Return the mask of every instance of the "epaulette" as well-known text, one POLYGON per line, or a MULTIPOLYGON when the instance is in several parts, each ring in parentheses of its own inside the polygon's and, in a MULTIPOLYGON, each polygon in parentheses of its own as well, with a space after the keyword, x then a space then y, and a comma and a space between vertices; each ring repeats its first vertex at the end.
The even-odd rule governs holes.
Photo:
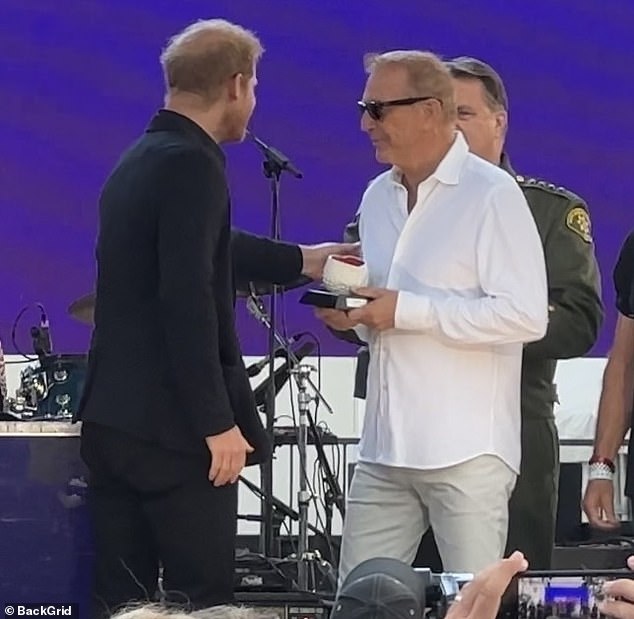
MULTIPOLYGON (((532 190, 545 193, 552 197, 546 201, 548 205, 560 209, 565 213, 565 224, 569 229, 580 237, 587 243, 593 243, 590 218, 586 203, 577 195, 561 186, 558 187, 551 183, 533 178, 527 178, 520 175, 516 175, 516 180, 523 190, 532 190)), ((525 195, 530 205, 534 204, 533 200, 527 195, 525 195)), ((534 195, 536 201, 538 196, 534 195)))
POLYGON ((579 202, 585 205, 585 201, 578 195, 562 186, 557 186, 552 183, 531 177, 527 177, 522 175, 515 175, 515 179, 522 188, 539 190, 560 197, 572 202, 579 202))

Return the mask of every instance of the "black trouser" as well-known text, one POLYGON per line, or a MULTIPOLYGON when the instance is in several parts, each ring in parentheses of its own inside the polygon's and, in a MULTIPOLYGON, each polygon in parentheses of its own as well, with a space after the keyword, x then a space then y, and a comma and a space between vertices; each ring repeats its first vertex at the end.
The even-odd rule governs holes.
POLYGON ((153 601, 157 592, 159 561, 163 568, 163 586, 167 600, 194 609, 232 602, 237 511, 237 485, 215 487, 207 480, 210 458, 170 451, 100 425, 85 423, 82 430, 81 452, 90 472, 89 499, 94 531, 96 560, 93 617, 104 617, 125 603, 153 601))
POLYGON ((554 419, 550 418, 523 418, 522 420, 522 453, 520 473, 509 506, 509 530, 507 544, 507 554, 517 549, 521 550, 529 561, 530 570, 550 570, 555 539, 558 492, 559 468, 559 452, 558 435, 554 419))

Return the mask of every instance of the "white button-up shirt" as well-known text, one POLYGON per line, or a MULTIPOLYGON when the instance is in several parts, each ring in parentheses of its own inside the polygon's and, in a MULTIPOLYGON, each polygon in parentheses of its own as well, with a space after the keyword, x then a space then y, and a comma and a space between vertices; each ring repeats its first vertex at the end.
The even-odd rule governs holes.
POLYGON ((364 258, 369 268, 370 285, 399 291, 393 329, 381 332, 358 328, 371 350, 365 418, 358 459, 393 466, 426 469, 447 467, 487 453, 498 456, 518 473, 520 462, 520 386, 523 343, 543 338, 548 320, 547 280, 542 246, 531 212, 515 180, 506 172, 468 152, 464 138, 460 133, 434 173, 418 186, 417 202, 408 215, 407 193, 396 168, 382 174, 369 184, 359 208, 359 231, 364 258))

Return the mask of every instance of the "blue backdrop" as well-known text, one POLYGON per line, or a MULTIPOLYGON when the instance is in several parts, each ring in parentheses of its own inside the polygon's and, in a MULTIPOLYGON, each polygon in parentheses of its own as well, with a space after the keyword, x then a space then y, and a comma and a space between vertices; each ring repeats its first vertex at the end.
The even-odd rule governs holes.
MULTIPOLYGON (((606 354, 614 321, 611 271, 621 240, 632 224, 630 179, 634 169, 634 35, 634 3, 628 0, 562 2, 491 0, 402 0, 393 3, 375 0, 0 0, 0 111, 0 336, 9 351, 10 325, 21 307, 36 300, 46 304, 58 353, 86 350, 90 329, 73 322, 65 313, 69 302, 93 288, 97 201, 100 187, 119 154, 143 129, 163 97, 158 55, 167 37, 199 17, 224 17, 257 31, 267 50, 259 71, 258 105, 252 125, 260 137, 286 152, 305 173, 305 180, 285 179, 281 190, 283 237, 303 243, 339 238, 344 225, 352 216, 368 179, 381 170, 360 127, 355 104, 364 86, 362 57, 365 52, 404 48, 428 49, 444 56, 475 55, 493 64, 505 79, 511 102, 508 148, 517 171, 569 187, 586 198, 591 208, 609 318, 594 354, 606 354)), ((268 231, 269 193, 259 154, 250 143, 227 147, 236 224, 259 233, 268 231)), ((326 354, 348 354, 351 348, 330 338, 291 293, 285 301, 289 330, 304 329, 308 323, 321 338, 326 354)), ((266 340, 260 326, 238 310, 244 352, 263 353, 266 340)), ((28 313, 18 332, 18 344, 30 351, 28 328, 38 315, 28 313)))

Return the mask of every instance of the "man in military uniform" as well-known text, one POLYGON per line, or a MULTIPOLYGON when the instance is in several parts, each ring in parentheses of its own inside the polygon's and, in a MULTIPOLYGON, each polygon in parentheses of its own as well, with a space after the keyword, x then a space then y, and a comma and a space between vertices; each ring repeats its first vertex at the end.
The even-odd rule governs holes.
MULTIPOLYGON (((510 504, 507 550, 520 549, 525 555, 532 569, 550 569, 555 533, 559 468, 559 445, 553 410, 557 395, 553 381, 557 360, 581 356, 589 350, 596 340, 603 316, 600 292, 600 277, 595 257, 588 208, 581 198, 568 190, 543 181, 516 175, 503 148, 507 130, 508 100, 502 80, 490 66, 474 58, 460 57, 447 63, 454 78, 459 128, 464 134, 472 152, 502 167, 514 176, 522 189, 533 214, 544 246, 549 286, 549 328, 543 340, 526 345, 523 360, 522 389, 522 457, 521 470, 510 504)), ((368 349, 361 349, 355 388, 355 397, 364 397, 368 349)), ((355 220, 345 228, 345 240, 351 242, 359 239, 355 220)))

